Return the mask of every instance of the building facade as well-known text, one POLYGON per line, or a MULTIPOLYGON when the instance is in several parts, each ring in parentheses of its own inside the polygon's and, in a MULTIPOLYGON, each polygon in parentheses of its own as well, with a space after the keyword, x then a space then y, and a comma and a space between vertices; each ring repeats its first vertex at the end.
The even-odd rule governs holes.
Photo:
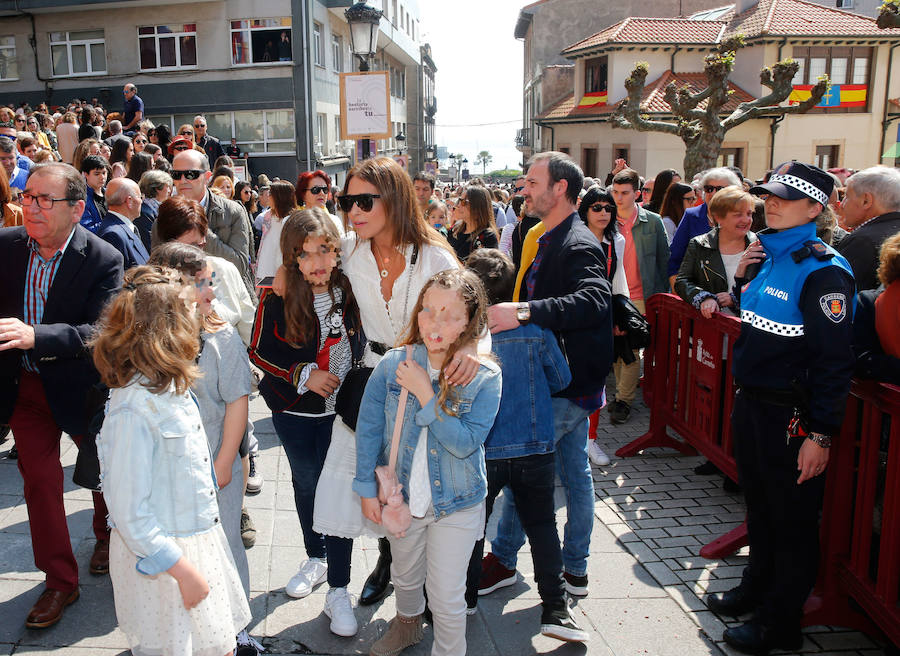
POLYGON ((764 96, 770 91, 760 83, 760 70, 790 56, 800 64, 791 98, 785 103, 803 99, 820 75, 827 74, 833 85, 819 106, 804 114, 752 119, 727 132, 719 157, 719 163, 739 166, 747 177, 759 178, 775 164, 792 159, 814 163, 824 168, 841 167, 860 169, 877 164, 896 165, 897 158, 884 156, 897 141, 897 106, 891 100, 900 94, 899 62, 895 47, 900 30, 878 30, 873 19, 802 0, 748 0, 742 5, 703 11, 685 19, 627 18, 562 50, 574 65, 573 84, 568 95, 535 119, 543 129, 538 148, 564 150, 582 164, 586 174, 603 179, 619 156, 649 177, 666 168, 683 169, 684 145, 675 135, 614 128, 609 119, 627 94, 623 83, 639 60, 650 66, 641 111, 657 120, 672 120, 671 110, 663 96, 669 82, 698 91, 705 87, 704 58, 723 38, 742 33, 747 45, 738 52, 731 80, 732 101, 724 109, 731 113, 739 103, 764 96))
MULTIPOLYGON (((343 13, 352 0, 196 0, 189 2, 174 0, 88 0, 75 3, 63 0, 4 0, 0 2, 0 104, 48 102, 51 106, 65 104, 73 98, 94 98, 111 111, 121 110, 123 84, 133 82, 145 104, 145 115, 156 124, 165 123, 174 131, 199 113, 207 117, 209 133, 227 144, 234 137, 243 152, 248 152, 248 171, 295 180, 298 171, 324 167, 340 185, 355 156, 353 143, 340 140, 339 74, 359 69, 350 51, 350 32, 343 13)), ((418 98, 421 61, 420 26, 417 0, 369 0, 384 11, 371 69, 390 72, 392 135, 408 134, 408 124, 423 124, 424 102, 418 98)), ((418 139, 407 139, 405 145, 394 138, 378 142, 378 154, 395 154, 399 148, 422 150, 418 139)))

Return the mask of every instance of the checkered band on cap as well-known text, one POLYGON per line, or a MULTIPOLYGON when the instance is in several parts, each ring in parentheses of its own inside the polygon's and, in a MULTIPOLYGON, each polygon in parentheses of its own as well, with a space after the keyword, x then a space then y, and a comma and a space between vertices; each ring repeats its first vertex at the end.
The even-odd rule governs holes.
POLYGON ((819 202, 824 206, 828 204, 829 197, 820 189, 812 183, 792 175, 777 174, 770 176, 769 183, 781 183, 796 189, 815 200, 819 202))

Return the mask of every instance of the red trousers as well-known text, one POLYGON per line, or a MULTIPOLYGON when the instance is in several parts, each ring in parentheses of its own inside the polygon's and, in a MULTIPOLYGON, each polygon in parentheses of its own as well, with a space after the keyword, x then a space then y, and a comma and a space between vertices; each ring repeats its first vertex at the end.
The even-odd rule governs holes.
MULTIPOLYGON (((47 574, 46 588, 64 591, 74 590, 78 584, 78 568, 71 546, 63 499, 63 472, 60 460, 60 443, 62 432, 55 423, 39 375, 22 370, 16 404, 9 423, 15 438, 18 454, 18 467, 24 481, 24 493, 29 519, 35 565, 47 574)), ((97 539, 108 539, 109 535, 106 522, 108 511, 101 493, 93 492, 94 509, 93 530, 97 539)), ((76 445, 80 443, 81 436, 73 436, 76 445)))

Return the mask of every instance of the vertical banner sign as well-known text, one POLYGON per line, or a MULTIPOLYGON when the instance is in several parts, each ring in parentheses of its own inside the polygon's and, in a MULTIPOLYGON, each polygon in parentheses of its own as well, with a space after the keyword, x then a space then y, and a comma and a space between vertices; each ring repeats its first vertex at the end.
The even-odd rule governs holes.
POLYGON ((347 140, 372 139, 387 139, 392 137, 390 109, 390 85, 387 71, 371 71, 373 72, 340 73, 341 139, 347 140))

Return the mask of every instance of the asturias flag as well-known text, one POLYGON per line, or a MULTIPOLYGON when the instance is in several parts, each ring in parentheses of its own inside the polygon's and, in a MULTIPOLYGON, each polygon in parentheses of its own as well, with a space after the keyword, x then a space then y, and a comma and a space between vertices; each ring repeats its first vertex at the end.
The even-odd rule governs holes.
POLYGON ((579 103, 578 107, 592 107, 607 104, 608 96, 608 91, 601 91, 599 92, 591 92, 585 94, 579 103))
MULTIPOLYGON (((816 107, 865 107, 867 99, 867 85, 832 85, 827 91, 816 107)), ((789 99, 789 104, 797 104, 810 98, 813 85, 795 85, 789 99)))

